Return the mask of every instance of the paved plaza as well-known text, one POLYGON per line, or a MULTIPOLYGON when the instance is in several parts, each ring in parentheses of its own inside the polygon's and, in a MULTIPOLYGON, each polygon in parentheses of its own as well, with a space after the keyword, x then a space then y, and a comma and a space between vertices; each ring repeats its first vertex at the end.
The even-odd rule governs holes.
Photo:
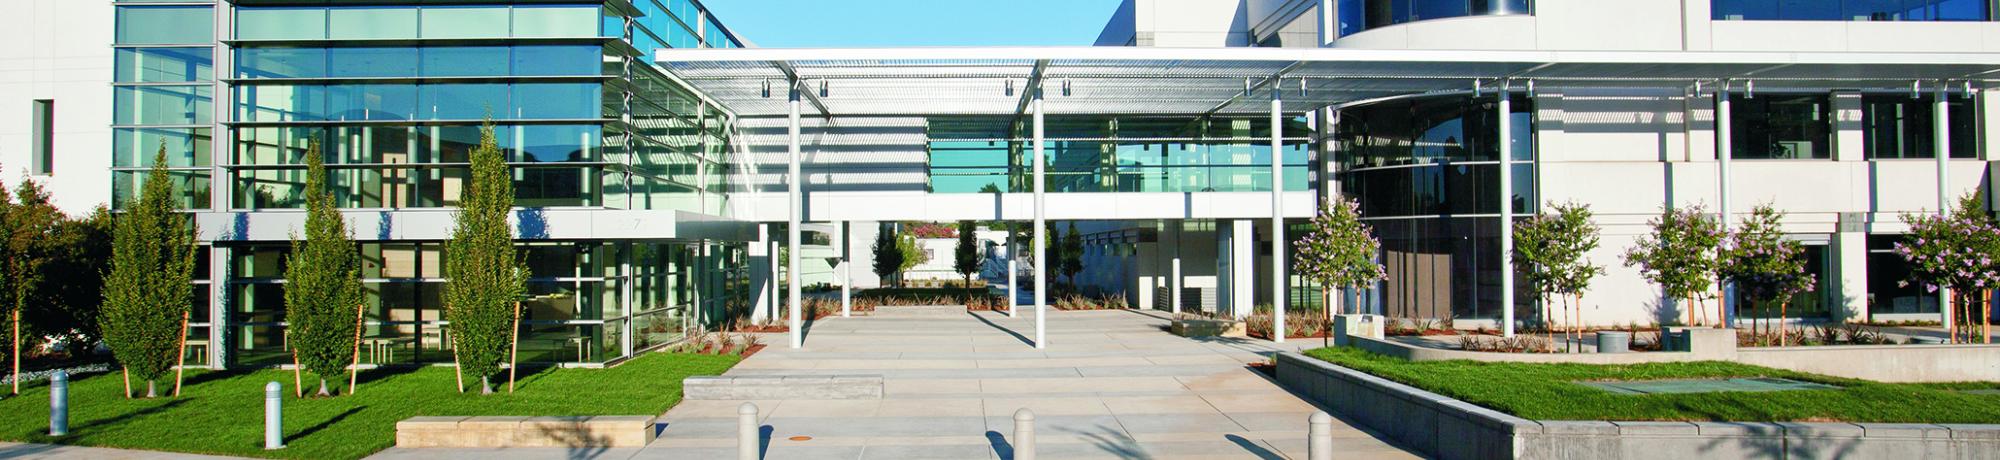
MULTIPOLYGON (((728 375, 883 375, 886 387, 884 400, 758 400, 766 435, 766 459, 972 459, 1012 457, 1012 413, 1023 407, 1036 412, 1040 458, 1305 458, 1307 417, 1315 408, 1245 365, 1264 361, 1278 349, 1318 345, 1318 341, 1280 345, 1258 340, 1190 340, 1165 333, 1168 315, 1158 312, 1122 311, 1052 312, 1048 320, 1049 347, 1040 351, 1032 347, 1032 314, 1009 319, 1002 313, 925 313, 825 319, 810 326, 804 350, 783 349, 782 335, 769 337, 772 346, 733 369, 728 375)), ((413 458, 439 455, 536 458, 570 457, 660 459, 734 459, 738 401, 686 401, 666 414, 660 439, 644 449, 388 450, 377 458, 413 458)), ((1357 428, 1336 422, 1338 459, 1416 458, 1357 428)))

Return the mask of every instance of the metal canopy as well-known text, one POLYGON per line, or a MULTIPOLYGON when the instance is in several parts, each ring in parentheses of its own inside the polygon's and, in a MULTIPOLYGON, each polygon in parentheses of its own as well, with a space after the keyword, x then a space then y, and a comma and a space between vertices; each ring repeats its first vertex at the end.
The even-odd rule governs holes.
POLYGON ((1432 51, 1262 48, 986 47, 974 48, 783 49, 662 49, 656 53, 656 63, 742 117, 787 114, 787 88, 792 80, 823 115, 1018 115, 1027 92, 1040 86, 1048 112, 1076 114, 1242 115, 1267 113, 1274 81, 1289 110, 1303 110, 1389 96, 1472 89, 1477 84, 1493 90, 1504 81, 1569 87, 1688 88, 1701 83, 1708 92, 1727 82, 1742 90, 1751 81, 1757 89, 1886 89, 1983 87, 2000 78, 2000 54, 1961 53, 1594 52, 1506 51, 1432 51))

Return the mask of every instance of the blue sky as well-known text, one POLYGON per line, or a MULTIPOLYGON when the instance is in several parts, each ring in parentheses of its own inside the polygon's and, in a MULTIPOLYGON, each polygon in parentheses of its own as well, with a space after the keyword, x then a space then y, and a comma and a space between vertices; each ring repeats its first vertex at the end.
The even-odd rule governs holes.
POLYGON ((1118 5, 1120 0, 703 0, 710 11, 734 33, 757 46, 769 48, 812 47, 967 46, 1090 46, 1118 5))

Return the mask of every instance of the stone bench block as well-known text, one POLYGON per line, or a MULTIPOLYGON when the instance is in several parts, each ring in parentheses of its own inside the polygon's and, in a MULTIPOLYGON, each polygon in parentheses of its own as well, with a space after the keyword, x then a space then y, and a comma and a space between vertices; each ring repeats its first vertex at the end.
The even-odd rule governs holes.
POLYGON ((480 416, 476 417, 414 417, 397 422, 396 446, 418 448, 429 447, 480 448, 531 447, 644 447, 656 437, 655 416, 598 416, 546 417, 480 416))
POLYGON ((1177 336, 1188 337, 1248 337, 1246 326, 1242 321, 1226 320, 1192 319, 1179 319, 1174 321, 1171 327, 1171 332, 1177 336))
POLYGON ((877 375, 813 375, 809 376, 713 376, 687 377, 683 382, 684 399, 691 400, 857 400, 882 399, 884 392, 883 376, 877 375))

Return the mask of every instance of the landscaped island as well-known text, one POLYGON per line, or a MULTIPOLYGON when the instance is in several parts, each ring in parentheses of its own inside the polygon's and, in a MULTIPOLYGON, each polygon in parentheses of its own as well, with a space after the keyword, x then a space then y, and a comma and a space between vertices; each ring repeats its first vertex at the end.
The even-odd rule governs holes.
POLYGON ((1492 363, 1461 361, 1415 362, 1345 347, 1308 350, 1306 355, 1379 377, 1527 419, 1540 420, 1697 421, 1822 421, 2000 424, 2000 395, 1969 393, 1965 390, 1996 389, 2000 383, 1921 384, 1891 384, 1829 377, 1726 362, 1698 362, 1609 365, 1517 363, 1492 363), (1778 378, 1831 385, 1840 389, 1629 395, 1592 387, 1576 382, 1748 378, 1778 378))
POLYGON ((263 385, 274 380, 291 387, 294 375, 286 370, 190 373, 181 397, 132 400, 119 396, 124 384, 116 372, 77 377, 71 384, 71 435, 56 439, 47 437, 49 396, 45 382, 25 389, 20 396, 0 400, 0 440, 260 457, 329 459, 356 459, 391 446, 395 440, 395 423, 408 417, 431 415, 583 416, 594 415, 658 415, 680 402, 682 378, 698 375, 719 375, 742 359, 731 355, 649 353, 607 369, 553 369, 521 377, 518 392, 499 397, 454 392, 454 371, 446 366, 364 371, 358 393, 345 397, 296 399, 288 395, 284 403, 286 449, 262 451, 263 385))

